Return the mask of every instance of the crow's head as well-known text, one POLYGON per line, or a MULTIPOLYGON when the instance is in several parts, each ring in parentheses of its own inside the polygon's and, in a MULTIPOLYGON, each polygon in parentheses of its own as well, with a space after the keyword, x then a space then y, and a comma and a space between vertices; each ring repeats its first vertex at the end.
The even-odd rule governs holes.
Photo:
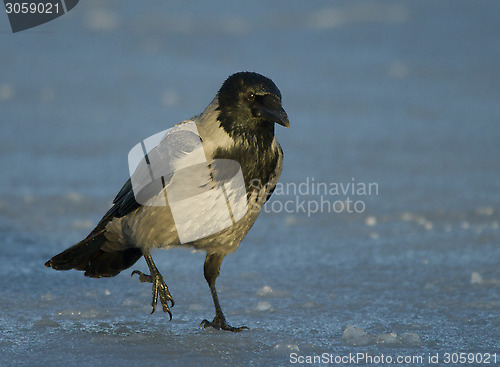
POLYGON ((220 112, 218 118, 221 127, 230 135, 234 138, 240 137, 248 139, 274 136, 274 124, 276 123, 289 128, 289 122, 288 117, 281 104, 281 94, 279 90, 272 80, 257 73, 251 72, 240 72, 230 76, 223 84, 217 95, 219 104, 218 109, 220 112))

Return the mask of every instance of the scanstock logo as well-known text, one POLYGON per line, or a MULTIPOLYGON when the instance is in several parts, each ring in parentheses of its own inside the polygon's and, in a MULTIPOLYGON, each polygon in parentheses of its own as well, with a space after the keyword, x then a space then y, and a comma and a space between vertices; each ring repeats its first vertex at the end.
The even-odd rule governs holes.
POLYGON ((129 152, 128 159, 131 183, 136 202, 153 210, 169 210, 173 218, 180 242, 186 243, 203 238, 230 227, 244 217, 248 210, 247 194, 241 166, 237 161, 226 159, 217 159, 207 162, 201 139, 194 121, 188 121, 156 134, 135 145, 129 152))
POLYGON ((65 14, 75 7, 80 0, 62 0, 56 1, 52 0, 18 1, 4 0, 5 9, 8 16, 11 27, 14 33, 35 27, 55 19, 65 14))

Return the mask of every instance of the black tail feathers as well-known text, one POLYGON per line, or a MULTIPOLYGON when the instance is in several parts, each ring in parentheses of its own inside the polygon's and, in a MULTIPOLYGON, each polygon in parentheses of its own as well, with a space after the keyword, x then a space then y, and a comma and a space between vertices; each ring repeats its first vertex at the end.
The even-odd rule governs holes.
POLYGON ((68 270, 73 269, 85 271, 85 276, 97 278, 104 277, 111 277, 130 267, 143 255, 139 248, 129 248, 124 250, 112 252, 106 252, 100 249, 107 241, 102 231, 90 236, 59 254, 55 256, 44 264, 47 267, 51 267, 56 270, 68 270))

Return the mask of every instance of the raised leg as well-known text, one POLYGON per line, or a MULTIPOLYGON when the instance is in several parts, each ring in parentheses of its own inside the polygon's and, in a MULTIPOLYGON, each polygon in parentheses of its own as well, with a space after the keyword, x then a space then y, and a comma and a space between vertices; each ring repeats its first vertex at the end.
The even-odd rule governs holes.
POLYGON ((213 254, 207 254, 204 265, 204 275, 210 289, 215 307, 216 314, 212 322, 205 319, 201 322, 200 327, 212 327, 219 330, 220 329, 235 332, 239 332, 245 329, 250 329, 245 326, 237 327, 233 327, 227 324, 227 322, 221 308, 216 291, 215 284, 216 279, 219 275, 220 269, 224 256, 213 254))
POLYGON ((149 268, 151 275, 147 275, 137 270, 134 270, 131 275, 138 274, 140 282, 145 282, 152 283, 152 291, 153 295, 152 302, 152 306, 153 308, 151 313, 154 313, 155 311, 159 295, 163 310, 169 314, 170 320, 172 319, 172 314, 169 308, 174 306, 174 301, 162 276, 156 267, 150 254, 148 250, 143 250, 143 255, 149 268), (169 300, 171 302, 171 306, 167 305, 169 300))

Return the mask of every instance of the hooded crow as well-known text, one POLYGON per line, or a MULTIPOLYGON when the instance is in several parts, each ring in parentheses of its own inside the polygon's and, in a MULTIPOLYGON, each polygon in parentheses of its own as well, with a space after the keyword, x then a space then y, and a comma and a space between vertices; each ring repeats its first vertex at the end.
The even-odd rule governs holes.
POLYGON ((154 313, 159 297, 163 310, 172 318, 171 308, 174 301, 162 276, 154 263, 150 253, 150 249, 186 246, 205 251, 204 275, 211 292, 215 308, 215 318, 211 321, 203 320, 199 326, 238 332, 248 327, 232 327, 227 323, 218 299, 215 284, 224 257, 235 251, 256 220, 261 208, 272 194, 282 170, 283 152, 275 137, 275 123, 289 128, 288 117, 281 103, 281 93, 272 80, 254 72, 240 72, 230 76, 224 83, 213 100, 202 113, 146 140, 129 154, 130 178, 116 196, 110 209, 85 239, 47 261, 45 266, 58 270, 74 269, 84 271, 85 276, 96 278, 113 276, 130 267, 143 255, 150 271, 149 275, 136 270, 131 275, 137 274, 141 282, 152 283, 152 308, 154 313), (134 151, 140 153, 140 159, 133 155, 134 151))

